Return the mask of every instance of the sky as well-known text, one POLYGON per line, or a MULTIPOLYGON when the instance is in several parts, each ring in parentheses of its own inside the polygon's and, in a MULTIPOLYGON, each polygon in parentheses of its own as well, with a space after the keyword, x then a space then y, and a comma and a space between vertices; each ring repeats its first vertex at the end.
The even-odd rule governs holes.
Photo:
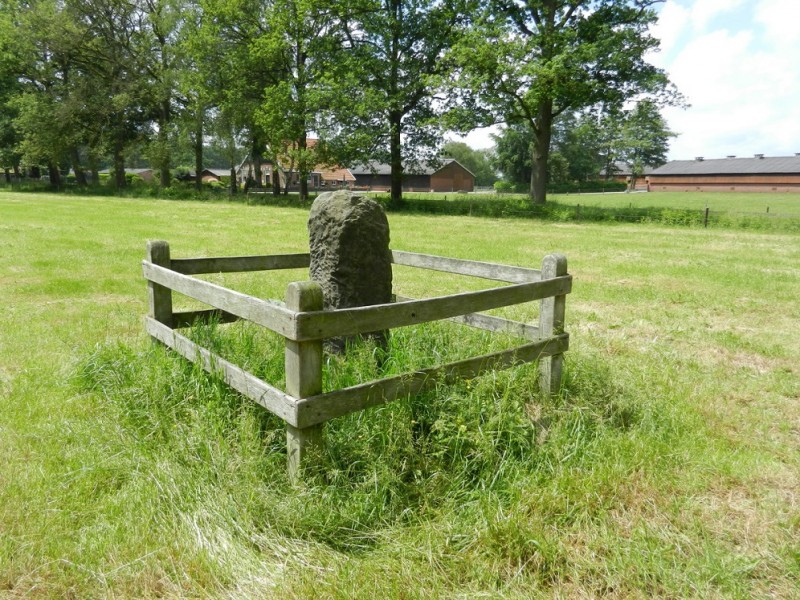
MULTIPOLYGON (((658 6, 659 21, 651 33, 661 41, 661 50, 649 57, 650 62, 664 70, 690 104, 688 108, 665 108, 662 113, 672 131, 679 135, 670 142, 669 160, 692 159, 696 157, 721 158, 731 155, 743 157, 761 154, 768 156, 791 156, 800 152, 800 0, 667 0, 658 6)), ((493 146, 489 129, 472 131, 464 140, 475 149, 493 146)))

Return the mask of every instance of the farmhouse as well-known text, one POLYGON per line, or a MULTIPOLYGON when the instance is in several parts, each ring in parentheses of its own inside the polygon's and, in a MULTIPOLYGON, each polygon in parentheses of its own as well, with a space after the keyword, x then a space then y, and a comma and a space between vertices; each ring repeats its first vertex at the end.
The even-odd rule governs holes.
MULTIPOLYGON (((309 188, 314 190, 345 189, 352 187, 356 180, 350 170, 339 166, 316 165, 308 175, 308 182, 309 188)), ((267 188, 272 187, 273 177, 277 177, 279 187, 284 188, 288 184, 291 189, 299 184, 300 173, 295 168, 282 168, 280 161, 276 167, 271 161, 265 161, 260 164, 262 185, 267 188)), ((239 181, 242 186, 249 180, 255 180, 255 164, 249 160, 242 163, 239 169, 239 181)))
MULTIPOLYGON (((155 173, 153 169, 147 168, 129 168, 125 167, 125 174, 136 176, 148 183, 152 183, 155 179, 155 173)), ((113 169, 104 169, 99 171, 99 175, 107 175, 113 177, 113 169)))
MULTIPOLYGON (((422 162, 417 168, 411 166, 404 168, 403 191, 448 192, 463 191, 470 192, 474 190, 475 176, 457 161, 451 158, 441 159, 440 165, 422 162)), ((385 191, 391 189, 391 167, 386 164, 373 162, 351 168, 352 173, 355 177, 357 187, 381 191, 385 191)))
POLYGON ((753 157, 739 158, 732 156, 722 159, 707 159, 700 157, 690 160, 672 161, 653 171, 648 177, 649 191, 711 191, 774 192, 800 192, 800 152, 791 157, 766 157, 762 154, 757 154, 753 157))
MULTIPOLYGON (((317 190, 323 190, 351 188, 356 180, 350 170, 338 165, 320 164, 315 165, 309 172, 307 181, 310 189, 317 190)), ((275 162, 268 160, 261 162, 260 168, 262 185, 267 188, 271 187, 276 179, 280 188, 291 188, 295 189, 299 186, 300 174, 292 160, 287 156, 278 156, 275 162)), ((252 181, 256 179, 256 167, 254 161, 248 158, 239 166, 239 184, 244 185, 248 180, 252 181)), ((306 147, 311 150, 318 145, 319 141, 315 138, 307 138, 306 147)))
MULTIPOLYGON (((221 182, 223 177, 229 177, 231 173, 229 169, 213 168, 215 169, 205 169, 200 173, 202 183, 221 182)), ((196 177, 196 171, 188 171, 186 174, 176 177, 179 181, 190 182, 195 181, 196 177)))
MULTIPOLYGON (((604 169, 601 170, 600 175, 608 180, 610 180, 621 183, 629 183, 633 174, 633 170, 630 164, 623 162, 614 162, 608 170, 604 169)), ((652 173, 654 169, 651 167, 643 167, 641 171, 641 177, 642 179, 652 173)))

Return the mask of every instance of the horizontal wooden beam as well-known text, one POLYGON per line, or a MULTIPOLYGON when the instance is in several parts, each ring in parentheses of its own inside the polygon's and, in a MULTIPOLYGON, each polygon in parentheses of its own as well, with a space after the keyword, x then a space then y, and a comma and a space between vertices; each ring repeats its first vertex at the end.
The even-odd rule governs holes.
POLYGON ((336 310, 296 313, 296 340, 311 340, 350 335, 418 324, 541 299, 570 292, 572 279, 570 274, 548 280, 517 284, 509 286, 428 299, 336 310))
POLYGON ((438 383, 452 383, 460 379, 471 379, 491 370, 497 370, 509 368, 519 364, 531 362, 543 357, 565 352, 568 348, 568 334, 561 335, 511 349, 398 376, 354 386, 299 400, 296 403, 298 427, 303 428, 322 423, 337 417, 419 393, 432 388, 438 383))
POLYGON ((310 263, 310 254, 297 254, 227 257, 192 258, 171 259, 171 268, 176 272, 188 275, 211 273, 224 273, 262 271, 298 268, 307 268, 310 263))
POLYGON ((219 309, 212 309, 208 310, 188 311, 173 313, 173 322, 172 323, 174 328, 190 327, 200 323, 208 323, 212 322, 221 324, 226 323, 232 323, 240 320, 240 317, 219 309))
MULTIPOLYGON (((503 333, 516 336, 531 341, 535 341, 540 339, 539 328, 525 323, 510 320, 499 317, 478 313, 471 313, 463 315, 451 317, 448 320, 452 322, 463 324, 478 329, 499 333, 503 333)), ((396 302, 406 302, 415 300, 416 299, 397 295, 396 302)))
POLYGON ((297 314, 276 301, 263 300, 225 288, 221 286, 186 275, 143 261, 143 276, 148 280, 156 283, 216 308, 263 326, 281 335, 294 339, 296 326, 295 319, 297 314))
POLYGON ((198 363, 208 372, 219 376, 231 387, 246 397, 260 405, 292 426, 297 426, 296 411, 296 400, 291 396, 259 379, 253 375, 200 346, 181 334, 147 316, 146 321, 146 330, 150 335, 192 362, 198 363))
POLYGON ((537 281, 541 280, 541 270, 484 262, 450 258, 402 251, 392 251, 394 264, 483 278, 487 279, 512 283, 521 283, 537 281))

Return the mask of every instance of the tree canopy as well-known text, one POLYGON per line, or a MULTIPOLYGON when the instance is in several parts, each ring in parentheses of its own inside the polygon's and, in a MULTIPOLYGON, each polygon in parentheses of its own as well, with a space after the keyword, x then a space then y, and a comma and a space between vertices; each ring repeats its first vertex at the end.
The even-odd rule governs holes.
MULTIPOLYGON (((529 177, 532 199, 544 201, 544 185, 553 139, 561 146, 550 170, 572 176, 590 171, 570 150, 581 128, 590 129, 588 121, 559 133, 559 120, 596 106, 622 114, 631 100, 650 99, 618 134, 628 140, 631 161, 646 164, 659 149, 646 146, 645 138, 652 139, 658 104, 676 99, 664 73, 646 62, 646 54, 658 45, 647 29, 656 19, 652 0, 491 0, 485 4, 469 0, 141 0, 133 3, 122 0, 0 0, 0 155, 7 166, 46 164, 55 182, 63 169, 73 167, 77 177, 111 163, 117 187, 125 186, 125 159, 138 151, 159 173, 161 186, 170 186, 170 170, 189 149, 198 172, 204 166, 203 149, 212 142, 233 169, 246 153, 256 164, 267 159, 290 162, 305 196, 307 175, 315 163, 354 165, 371 159, 390 163, 392 170, 392 199, 400 198, 404 167, 442 155, 445 129, 506 122, 507 130, 498 142, 497 163, 510 170, 512 154, 524 152, 528 157, 514 174, 529 177)), ((451 143, 444 150, 474 172, 479 185, 489 185, 495 175, 487 154, 451 143)))
MULTIPOLYGON (((629 107, 606 112, 597 107, 577 112, 566 112, 554 120, 548 169, 548 182, 553 184, 580 183, 603 176, 612 177, 617 164, 624 163, 632 172, 633 185, 646 167, 658 167, 665 163, 670 139, 676 135, 668 129, 657 104, 649 100, 643 100, 629 107)), ((530 181, 532 165, 530 148, 531 140, 525 125, 517 124, 505 128, 495 137, 497 167, 508 182, 520 186, 530 181)))
POLYGON ((628 101, 640 96, 650 96, 665 102, 678 100, 664 72, 647 62, 647 54, 658 47, 658 40, 648 32, 658 17, 652 8, 659 0, 492 0, 487 3, 479 23, 460 44, 459 74, 461 86, 472 94, 475 103, 489 121, 525 126, 531 140, 531 165, 530 196, 534 202, 544 203, 548 161, 555 118, 564 113, 594 106, 621 107, 628 101))

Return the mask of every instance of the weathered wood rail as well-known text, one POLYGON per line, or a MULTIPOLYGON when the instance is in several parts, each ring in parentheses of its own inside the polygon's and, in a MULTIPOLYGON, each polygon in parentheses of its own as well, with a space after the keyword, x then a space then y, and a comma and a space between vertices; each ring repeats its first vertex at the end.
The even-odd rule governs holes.
POLYGON ((565 256, 556 253, 544 257, 541 270, 397 251, 393 251, 394 264, 482 278, 506 283, 500 287, 421 300, 399 297, 395 303, 325 311, 320 287, 311 281, 289 283, 285 302, 255 298, 194 277, 199 274, 245 272, 309 267, 310 254, 173 259, 166 241, 149 241, 143 271, 148 286, 149 310, 145 328, 150 336, 224 380, 228 385, 287 422, 288 467, 291 479, 298 480, 307 449, 322 442, 322 425, 333 418, 419 393, 439 383, 472 378, 486 372, 538 360, 540 392, 544 394, 558 394, 562 376, 563 354, 568 348, 568 334, 564 332, 565 299, 572 286, 565 256), (514 348, 336 390, 322 391, 323 340, 330 337, 347 336, 446 319, 484 330, 513 334, 526 342, 514 348), (205 318, 227 323, 242 319, 261 325, 285 338, 285 390, 280 390, 199 345, 177 331, 205 318), (539 300, 541 304, 538 326, 487 315, 480 311, 539 300), (213 307, 206 310, 177 312, 173 311, 173 291, 213 307))

